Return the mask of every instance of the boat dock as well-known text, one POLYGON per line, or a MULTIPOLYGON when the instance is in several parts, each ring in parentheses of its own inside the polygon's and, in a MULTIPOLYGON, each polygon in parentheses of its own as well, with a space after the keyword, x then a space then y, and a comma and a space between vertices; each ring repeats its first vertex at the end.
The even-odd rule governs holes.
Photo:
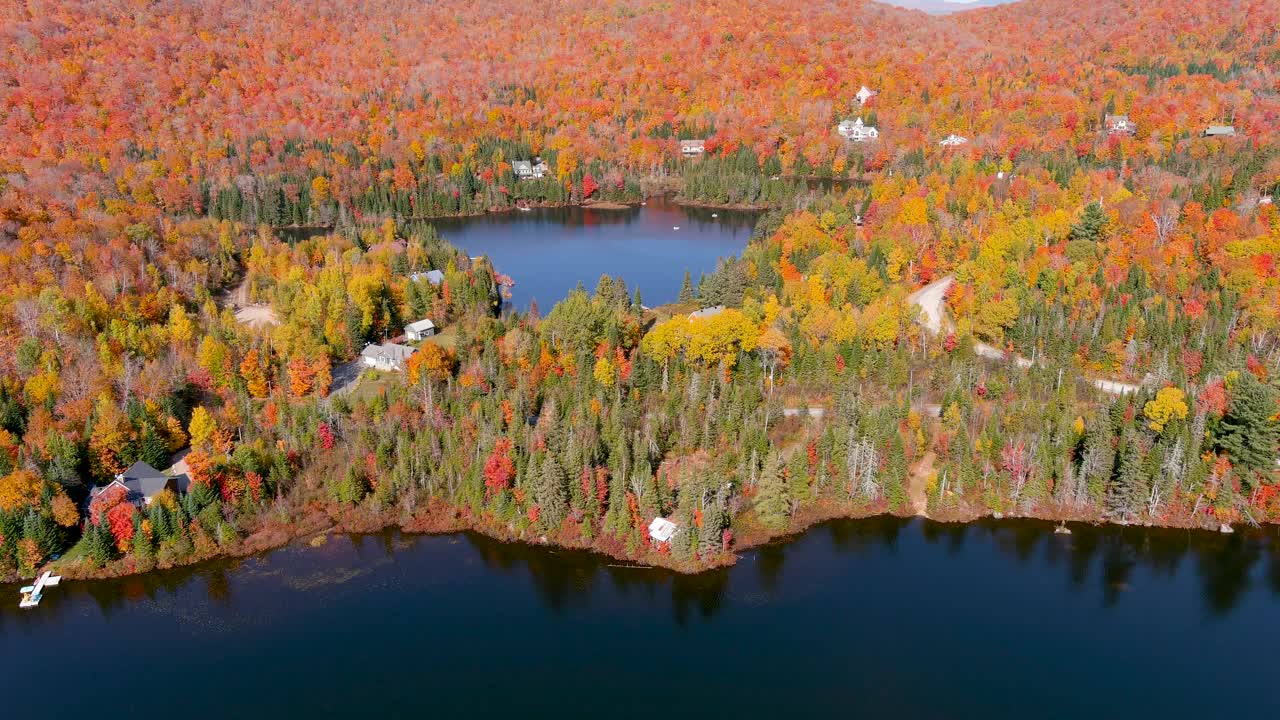
POLYGON ((39 605, 42 598, 43 590, 47 587, 55 586, 60 583, 61 577, 52 574, 48 570, 38 577, 34 585, 22 587, 20 591, 22 598, 20 602, 20 608, 33 608, 39 605))

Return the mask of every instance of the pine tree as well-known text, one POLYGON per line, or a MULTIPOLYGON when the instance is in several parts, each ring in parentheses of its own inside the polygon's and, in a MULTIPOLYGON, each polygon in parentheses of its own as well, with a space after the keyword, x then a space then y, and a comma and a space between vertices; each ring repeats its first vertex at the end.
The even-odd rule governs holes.
POLYGON ((62 549, 63 537, 62 530, 47 516, 42 513, 31 511, 27 515, 23 523, 23 537, 34 540, 44 556, 49 556, 62 549))
POLYGON ((678 299, 679 303, 689 303, 695 301, 695 294, 690 272, 686 269, 683 282, 678 299))
POLYGON ((148 423, 143 435, 140 445, 139 459, 157 468, 162 468, 168 466, 169 453, 168 444, 156 431, 153 425, 148 423))
POLYGON ((1138 511, 1146 497, 1147 491, 1143 474, 1143 462, 1138 439, 1127 432, 1121 441, 1123 445, 1120 455, 1119 464, 1113 481, 1109 489, 1107 499, 1107 511, 1110 516, 1125 520, 1133 517, 1138 511))
POLYGON ((86 537, 88 555, 97 567, 102 567, 113 559, 116 552, 114 540, 107 528, 105 518, 99 522, 90 524, 86 537))
POLYGON ((540 510, 540 518, 545 526, 553 528, 560 525, 567 513, 568 503, 562 469, 552 453, 547 452, 541 470, 536 477, 533 492, 534 498, 540 510))
MULTIPOLYGON (((1252 373, 1246 372, 1240 375, 1231 388, 1231 402, 1215 433, 1215 440, 1218 447, 1226 453, 1234 465, 1267 474, 1274 465, 1280 446, 1280 422, 1275 421, 1276 407, 1276 390, 1259 382, 1252 373)), ((1246 478, 1246 482, 1252 484, 1252 478, 1246 478)))
POLYGON ((766 458, 758 484, 758 490, 755 505, 757 514, 762 524, 774 530, 781 530, 786 527, 790 513, 790 500, 786 483, 782 475, 777 452, 771 449, 766 458))
POLYGON ((1104 238, 1104 232, 1107 219, 1102 207, 1099 203, 1094 202, 1087 205, 1080 219, 1070 230, 1070 239, 1078 241, 1098 242, 1104 238))

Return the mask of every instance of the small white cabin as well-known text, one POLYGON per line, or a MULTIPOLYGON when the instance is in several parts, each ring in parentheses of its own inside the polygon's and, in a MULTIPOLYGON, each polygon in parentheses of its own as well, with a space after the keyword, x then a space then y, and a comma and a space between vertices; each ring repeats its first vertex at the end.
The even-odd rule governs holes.
POLYGON ((434 323, 429 319, 424 319, 405 326, 405 334, 408 341, 420 341, 435 334, 436 330, 434 323))
POLYGON ((649 535, 654 541, 661 543, 669 542, 677 530, 677 526, 674 522, 662 517, 655 517, 648 527, 649 535))
POLYGON ((863 85, 855 96, 860 105, 865 105, 871 98, 875 97, 878 93, 863 85))
POLYGON ((1130 119, 1128 115, 1120 115, 1112 114, 1105 116, 1104 122, 1107 133, 1114 135, 1132 135, 1136 134, 1137 127, 1135 122, 1130 119))
POLYGON ((839 135, 853 142, 866 142, 872 140, 878 139, 878 129, 874 126, 865 125, 861 117, 851 120, 845 120, 840 122, 837 129, 839 135))
POLYGON ((705 154, 705 140, 699 139, 691 139, 689 140, 681 140, 679 144, 682 155, 689 157, 705 154))
POLYGON ((965 144, 969 142, 968 138, 954 134, 950 134, 950 135, 937 143, 941 146, 946 147, 956 147, 965 144))
POLYGON ((511 162, 513 174, 520 180, 540 179, 545 176, 547 169, 547 165, 540 159, 535 158, 533 161, 525 160, 515 160, 511 162))

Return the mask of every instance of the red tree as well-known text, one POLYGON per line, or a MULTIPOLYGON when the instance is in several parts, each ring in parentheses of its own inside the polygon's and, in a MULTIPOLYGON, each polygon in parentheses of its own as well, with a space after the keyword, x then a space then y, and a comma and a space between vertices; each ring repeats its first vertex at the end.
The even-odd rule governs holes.
POLYGON ((513 443, 508 438, 501 438, 496 442, 492 451, 486 461, 484 469, 485 482, 490 494, 500 493, 510 486, 510 482, 514 475, 514 464, 509 454, 513 443))
POLYGON ((135 512, 134 505, 127 503, 119 503, 110 509, 105 516, 110 531, 116 542, 117 548, 122 552, 128 552, 134 533, 133 517, 135 512))

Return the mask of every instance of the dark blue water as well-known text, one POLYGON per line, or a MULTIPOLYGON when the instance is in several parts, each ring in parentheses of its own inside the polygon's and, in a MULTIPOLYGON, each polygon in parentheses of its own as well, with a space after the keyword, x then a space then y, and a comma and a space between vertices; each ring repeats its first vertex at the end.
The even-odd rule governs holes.
POLYGON ((320 549, 299 545, 256 557, 114 581, 71 582, 50 591, 37 611, 18 611, 16 588, 5 588, 0 616, 0 673, 13 717, 38 709, 41 717, 633 717, 672 714, 718 717, 866 716, 1036 718, 1269 716, 1280 618, 1280 555, 1275 528, 1253 536, 1081 527, 1071 536, 1054 535, 1047 524, 1022 522, 960 526, 884 518, 830 523, 785 544, 748 552, 733 569, 689 577, 653 570, 612 567, 593 555, 503 544, 473 536, 335 538, 320 549))
POLYGON ((592 291, 602 275, 621 276, 630 288, 640 287, 644 303, 652 306, 676 301, 686 269, 697 282, 700 273, 714 272, 718 258, 739 255, 750 238, 757 213, 681 207, 663 198, 650 198, 644 206, 621 210, 596 210, 581 207, 543 208, 465 218, 432 221, 443 237, 472 255, 488 254, 498 270, 516 281, 510 302, 525 309, 534 298, 544 314, 580 282, 592 291))

